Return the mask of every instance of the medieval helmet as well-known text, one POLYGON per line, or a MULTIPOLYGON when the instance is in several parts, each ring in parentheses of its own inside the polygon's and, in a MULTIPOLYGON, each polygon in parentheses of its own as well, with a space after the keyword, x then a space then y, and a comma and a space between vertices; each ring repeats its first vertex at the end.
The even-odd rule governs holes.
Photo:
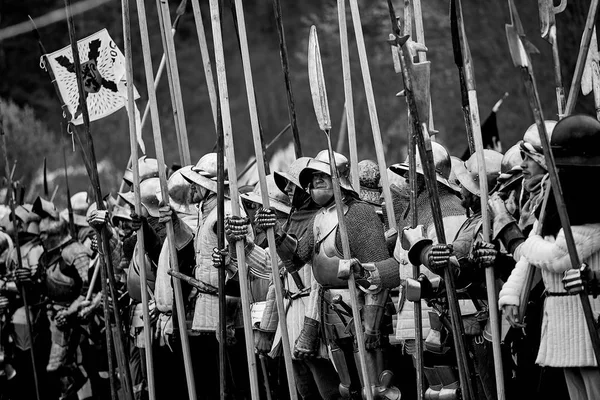
POLYGON ((117 226, 117 219, 123 219, 121 220, 131 221, 131 212, 128 207, 115 204, 112 208, 111 215, 110 220, 111 218, 111 223, 113 226, 117 226))
POLYGON ((381 176, 378 164, 375 161, 367 159, 368 160, 363 160, 358 163, 358 171, 360 186, 360 199, 376 206, 381 206, 381 195, 382 189, 380 185, 380 180, 381 176))
POLYGON ((517 143, 506 151, 501 160, 501 168, 499 177, 497 179, 497 183, 493 190, 494 191, 503 190, 523 177, 521 165, 523 161, 520 144, 517 143))
MULTIPOLYGON (((471 155, 469 159, 463 163, 457 165, 456 172, 456 176, 461 185, 471 193, 480 196, 478 160, 478 155, 476 152, 471 155)), ((495 185, 501 169, 502 154, 496 151, 488 149, 484 149, 484 156, 488 187, 489 192, 495 185)))
MULTIPOLYGON (((70 201, 73 212, 73 219, 75 226, 80 227, 87 227, 88 225, 86 218, 86 213, 90 205, 87 192, 82 191, 75 194, 71 196, 70 201)), ((68 208, 61 211, 60 216, 63 219, 68 222, 69 220, 69 214, 68 208)))
MULTIPOLYGON (((314 159, 309 160, 305 168, 303 168, 299 175, 299 181, 302 188, 307 188, 312 179, 313 173, 318 172, 331 176, 330 163, 328 150, 321 150, 314 159)), ((358 194, 351 184, 350 177, 350 164, 347 158, 341 154, 334 152, 334 157, 340 180, 340 187, 357 195, 358 194)))
POLYGON ((293 161, 285 172, 276 171, 273 173, 274 181, 277 186, 281 192, 285 193, 285 189, 288 181, 293 183, 298 187, 302 187, 300 183, 299 178, 300 173, 308 164, 311 159, 310 157, 301 157, 293 161))
POLYGON ((22 223, 22 230, 27 233, 38 235, 39 233, 39 224, 41 217, 37 214, 31 211, 33 205, 29 204, 24 205, 20 205, 15 208, 15 214, 19 219, 22 223))
MULTIPOLYGON (((267 188, 270 206, 281 212, 289 215, 291 211, 291 205, 288 196, 279 189, 275 181, 273 174, 266 175, 267 188)), ((257 184, 253 191, 239 195, 241 198, 259 204, 263 204, 262 195, 260 184, 257 184)))
POLYGON ((55 207, 53 203, 38 196, 34 202, 32 208, 32 212, 36 213, 42 218, 46 217, 50 217, 54 219, 59 219, 59 214, 55 207))
MULTIPOLYGON (((437 181, 449 188, 455 191, 459 191, 459 188, 454 184, 449 181, 450 176, 452 169, 452 161, 450 155, 444 146, 437 142, 432 141, 431 144, 437 181)), ((404 175, 409 169, 409 160, 408 156, 405 162, 390 166, 390 170, 400 175, 404 175)), ((417 148, 416 157, 416 169, 417 173, 423 175, 423 169, 420 155, 417 148)))
MULTIPOLYGON (((159 176, 158 165, 157 159, 153 158, 149 158, 145 155, 139 158, 138 163, 140 182, 150 178, 159 176)), ((133 186, 133 171, 131 167, 128 167, 124 174, 123 179, 129 186, 133 186)), ((166 164, 163 168, 167 169, 166 164)))
MULTIPOLYGON (((189 170, 185 169, 182 169, 181 173, 184 178, 190 182, 197 184, 212 192, 217 193, 217 153, 207 153, 199 159, 196 165, 191 167, 189 170)), ((225 175, 227 178, 227 161, 225 158, 225 175)), ((228 185, 229 181, 225 180, 225 185, 228 185)))
MULTIPOLYGON (((169 204, 174 211, 178 213, 191 214, 197 213, 193 210, 194 206, 191 202, 192 192, 192 186, 190 182, 183 177, 183 172, 190 172, 192 168, 192 165, 180 168, 171 175, 167 183, 169 198, 169 204)), ((157 193, 157 197, 159 201, 162 201, 162 193, 159 189, 157 193)))
POLYGON ((569 167, 600 167, 600 123, 596 118, 586 115, 579 114, 567 117, 561 120, 555 127, 550 143, 556 166, 560 168, 569 167))
MULTIPOLYGON (((160 179, 155 177, 153 178, 149 178, 140 183, 140 197, 141 203, 146 209, 151 217, 159 217, 159 201, 157 197, 157 193, 160 189, 160 179)), ((123 193, 119 193, 119 196, 127 203, 133 207, 135 206, 134 191, 123 193)))
MULTIPOLYGON (((546 170, 547 168, 539 132, 537 125, 534 122, 526 131, 522 139, 518 144, 520 145, 520 149, 546 170)), ((551 120, 545 120, 544 123, 549 140, 552 138, 554 128, 557 124, 557 121, 551 120)))

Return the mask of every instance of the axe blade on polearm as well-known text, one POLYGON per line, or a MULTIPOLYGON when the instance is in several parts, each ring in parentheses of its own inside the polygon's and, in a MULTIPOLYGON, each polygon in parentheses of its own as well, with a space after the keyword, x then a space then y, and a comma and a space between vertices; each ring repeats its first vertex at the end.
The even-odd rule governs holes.
MULTIPOLYGON (((316 27, 313 24, 310 30, 308 49, 308 73, 313 105, 319 128, 325 133, 327 141, 334 195, 338 221, 338 229, 341 237, 344 259, 351 258, 349 239, 344 217, 342 193, 340 187, 338 171, 336 166, 330 134, 331 124, 327 95, 316 27)), ((370 389, 372 385, 366 363, 366 351, 364 334, 358 306, 358 295, 354 275, 350 274, 348 282, 352 311, 354 316, 353 320, 358 348, 358 354, 360 361, 360 373, 362 377, 362 382, 367 400, 373 400, 373 395, 370 389)))
POLYGON ((598 45, 597 40, 596 27, 594 27, 591 41, 581 81, 581 88, 583 95, 587 95, 593 91, 594 102, 597 119, 600 119, 600 55, 598 51, 598 45))
POLYGON ((539 15, 540 23, 540 31, 541 37, 547 41, 551 45, 553 58, 555 87, 556 89, 557 109, 559 120, 563 116, 566 104, 565 92, 563 82, 561 70, 561 63, 557 39, 556 14, 563 12, 567 5, 567 0, 561 0, 559 6, 554 6, 553 0, 538 0, 539 15))
MULTIPOLYGON (((511 19, 511 24, 505 24, 506 35, 514 66, 520 68, 528 96, 530 105, 539 134, 549 175, 554 198, 564 234, 571 263, 573 269, 578 269, 582 266, 576 247, 564 199, 563 193, 549 139, 544 121, 544 117, 529 54, 524 44, 525 36, 522 30, 519 30, 519 15, 513 0, 508 0, 511 19)), ((596 361, 600 366, 600 338, 597 332, 597 324, 592 311, 588 293, 585 288, 579 294, 586 323, 594 352, 596 361)), ((597 7, 597 0, 593 0, 593 4, 590 8, 590 14, 595 13, 592 9, 595 2, 597 7)), ((569 106, 564 113, 569 114, 569 106)))
MULTIPOLYGON (((429 107, 426 101, 417 102, 416 98, 419 94, 419 81, 427 71, 422 71, 429 68, 429 62, 419 63, 414 63, 414 57, 418 51, 425 51, 426 48, 422 45, 409 40, 409 35, 400 36, 396 33, 390 35, 389 43, 395 46, 399 55, 398 59, 401 65, 405 96, 407 101, 420 156, 427 190, 430 194, 429 198, 431 203, 434 225, 438 242, 442 244, 446 243, 446 236, 443 222, 430 138, 427 128, 427 123, 420 120, 420 113, 424 107, 429 107)), ((444 269, 444 278, 448 299, 454 344, 456 353, 460 385, 463 397, 467 400, 475 398, 470 373, 469 361, 466 350, 466 339, 460 313, 456 289, 453 275, 449 267, 444 269)))

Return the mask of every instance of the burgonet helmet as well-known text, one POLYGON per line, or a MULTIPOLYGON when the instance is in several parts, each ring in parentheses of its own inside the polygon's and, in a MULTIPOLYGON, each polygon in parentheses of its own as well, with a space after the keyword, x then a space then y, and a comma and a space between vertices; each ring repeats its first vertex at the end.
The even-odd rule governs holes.
POLYGON ((521 148, 520 144, 516 144, 508 149, 503 156, 501 162, 501 172, 497 180, 496 186, 492 192, 504 190, 514 183, 518 182, 523 177, 521 164, 523 163, 523 159, 521 155, 521 148))
MULTIPOLYGON (((212 192, 217 193, 217 153, 209 153, 200 158, 200 159, 195 166, 193 166, 188 170, 182 170, 181 174, 185 179, 202 187, 212 192)), ((227 177, 227 159, 224 160, 225 166, 225 185, 229 184, 227 177)))
MULTIPOLYGON (((138 163, 140 182, 142 182, 146 179, 159 176, 158 165, 157 159, 153 158, 148 158, 145 155, 139 158, 138 163)), ((131 167, 128 167, 124 174, 123 179, 129 186, 133 186, 133 172, 131 167)), ((166 164, 164 167, 165 171, 167 170, 166 164)))
MULTIPOLYGON (((456 176, 461 185, 471 193, 480 196, 478 161, 478 154, 475 152, 470 156, 468 160, 461 164, 458 164, 456 168, 456 176)), ((488 191, 491 191, 494 187, 501 170, 502 154, 494 150, 484 149, 484 156, 488 187, 488 191)))
POLYGON ((32 211, 38 215, 42 218, 49 217, 55 219, 59 219, 59 214, 54 204, 53 203, 38 196, 34 202, 32 206, 32 211))
MULTIPOLYGON (((184 178, 183 173, 191 171, 192 167, 191 165, 179 169, 172 174, 167 183, 169 196, 169 203, 172 209, 177 213, 190 214, 196 214, 195 205, 191 202, 192 198, 192 184, 188 180, 184 178)), ((162 201, 162 193, 160 190, 157 194, 158 201, 162 201)))
MULTIPOLYGON (((140 183, 140 195, 141 203, 152 217, 159 217, 159 201, 156 194, 160 191, 160 178, 149 178, 140 183)), ((133 207, 135 206, 135 202, 134 191, 123 193, 119 193, 119 196, 127 203, 133 207)))
POLYGON ((360 186, 360 199, 376 206, 382 206, 381 195, 382 190, 380 183, 381 176, 378 164, 372 160, 363 160, 358 163, 358 171, 360 186))
MULTIPOLYGON (((308 165, 300 172, 299 179, 301 187, 306 189, 311 182, 313 173, 318 172, 331 176, 331 170, 328 150, 321 150, 314 159, 309 160, 308 165)), ((358 196, 357 191, 352 186, 350 179, 350 164, 347 158, 341 154, 334 152, 334 158, 339 175, 341 188, 353 193, 358 196)))
MULTIPOLYGON (((534 122, 526 131, 521 141, 519 142, 520 150, 533 159, 537 163, 546 170, 548 170, 545 159, 538 128, 534 122)), ((544 123, 548 137, 548 139, 551 139, 555 126, 557 125, 557 121, 551 120, 545 120, 544 123)))
POLYGON ((586 115, 572 115, 561 120, 556 126, 550 141, 552 153, 557 167, 561 168, 570 167, 600 167, 600 123, 596 118, 586 115))
MULTIPOLYGON (((75 194, 71 196, 70 201, 73 212, 73 219, 75 226, 80 227, 85 227, 89 226, 86 219, 86 213, 90 205, 87 192, 82 191, 75 194)), ((65 221, 69 222, 69 216, 68 207, 60 212, 60 217, 64 219, 65 221)))
MULTIPOLYGON (((455 191, 460 191, 459 187, 457 186, 449 180, 452 169, 452 161, 450 155, 444 146, 437 142, 431 142, 434 163, 437 181, 455 191)), ((408 156, 405 162, 390 166, 391 171, 403 176, 409 171, 409 159, 408 156)), ((416 169, 417 173, 423 175, 423 169, 420 155, 417 148, 416 161, 416 169)))
MULTIPOLYGON (((266 176, 268 194, 270 206, 281 212, 289 215, 291 211, 291 205, 288 196, 279 189, 275 182, 273 174, 270 174, 266 176)), ((242 199, 263 205, 261 188, 259 184, 257 184, 253 191, 239 195, 242 199)))
POLYGON ((285 189, 288 181, 293 183, 298 187, 302 188, 299 179, 300 172, 306 167, 311 159, 310 157, 301 157, 293 161, 285 172, 275 171, 273 174, 275 183, 281 192, 285 193, 285 189))

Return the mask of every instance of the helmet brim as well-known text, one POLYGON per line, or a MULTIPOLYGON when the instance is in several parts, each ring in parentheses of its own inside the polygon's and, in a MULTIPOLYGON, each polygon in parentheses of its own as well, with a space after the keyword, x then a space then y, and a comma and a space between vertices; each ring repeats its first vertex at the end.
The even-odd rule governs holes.
MULTIPOLYGON (((80 227, 89 227, 89 225, 85 216, 80 215, 73 212, 73 217, 74 225, 80 227)), ((67 222, 69 222, 69 215, 68 208, 63 210, 60 213, 60 217, 67 222)))
MULTIPOLYGON (((282 212, 288 215, 291 213, 291 207, 281 202, 276 199, 269 197, 269 205, 274 208, 278 211, 282 212)), ((259 204, 263 205, 262 197, 254 192, 247 192, 249 193, 240 194, 240 197, 246 200, 259 204)))
MULTIPOLYGON (((331 168, 329 164, 318 160, 313 159, 310 164, 301 171, 299 175, 299 182, 303 189, 307 189, 309 184, 312 180, 312 175, 316 172, 323 173, 331 177, 331 168)), ((340 187, 348 191, 352 192, 358 196, 359 194, 352 186, 351 182, 345 177, 340 177, 340 187)))
MULTIPOLYGON (((217 193, 218 182, 216 177, 209 177, 209 174, 193 167, 189 170, 181 171, 182 176, 188 181, 195 184, 199 185, 206 189, 215 193, 217 193)), ((225 185, 229 184, 229 180, 225 180, 225 185)))
MULTIPOLYGON (((405 177, 405 173, 408 173, 409 169, 409 165, 406 163, 400 163, 389 166, 389 170, 393 172, 400 176, 405 177)), ((456 192, 460 192, 460 187, 453 183, 438 173, 436 171, 436 180, 440 183, 447 187, 456 192)), ((417 167, 416 170, 417 173, 424 176, 423 171, 421 167, 417 167)))
POLYGON ((455 174, 456 178, 465 189, 471 193, 480 197, 480 193, 478 177, 473 178, 473 177, 469 172, 463 162, 455 166, 455 174))
MULTIPOLYGON (((133 207, 135 207, 135 196, 133 191, 129 192, 121 193, 117 194, 128 204, 133 207)), ((149 206, 142 202, 141 204, 147 211, 149 215, 156 218, 160 217, 160 212, 159 214, 158 208, 153 207, 149 207, 149 206)))

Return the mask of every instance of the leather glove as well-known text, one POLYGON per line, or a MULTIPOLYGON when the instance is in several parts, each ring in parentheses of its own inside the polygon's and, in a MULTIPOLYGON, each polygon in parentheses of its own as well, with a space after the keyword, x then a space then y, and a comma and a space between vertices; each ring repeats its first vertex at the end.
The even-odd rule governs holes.
POLYGON ((433 272, 439 275, 442 273, 444 268, 448 267, 449 261, 453 251, 452 245, 446 244, 436 244, 431 246, 427 255, 427 259, 428 263, 427 267, 433 272))
POLYGON ((137 231, 141 228, 143 223, 145 219, 145 217, 139 215, 134 212, 133 211, 130 215, 131 219, 131 227, 133 231, 137 231))
POLYGON ((230 260, 228 248, 226 248, 219 250, 217 247, 213 248, 212 257, 212 261, 213 267, 219 269, 222 267, 226 267, 230 262, 230 260))
POLYGON ((262 330, 254 330, 254 340, 256 352, 259 354, 268 354, 271 350, 274 338, 275 333, 262 330))
POLYGON ((298 359, 308 359, 317 355, 319 344, 319 330, 320 322, 305 315, 303 327, 298 337, 295 342, 293 353, 294 357, 298 359))
POLYGON ((225 219, 225 234, 227 241, 230 245, 234 245, 238 241, 245 241, 248 234, 248 226, 249 222, 248 218, 237 216, 227 216, 225 219))
POLYGON ((504 214, 510 214, 508 210, 504 201, 498 191, 488 198, 488 203, 489 209, 491 213, 494 218, 499 215, 504 214))
POLYGON ((254 222, 256 227, 264 231, 265 231, 269 228, 273 228, 276 237, 281 236, 283 233, 281 225, 278 221, 276 213, 273 208, 264 208, 260 207, 255 214, 254 222))
POLYGON ((88 223, 94 230, 99 231, 108 223, 108 219, 109 215, 107 210, 96 210, 98 209, 92 211, 86 219, 88 223))
POLYGON ((161 201, 159 204, 159 217, 158 222, 162 224, 166 224, 167 222, 172 221, 173 215, 173 214, 172 210, 170 206, 171 205, 165 204, 161 201))
POLYGON ((30 269, 26 268, 17 268, 15 271, 15 279, 17 283, 23 284, 27 283, 31 283, 32 279, 32 272, 30 269))
POLYGON ((472 262, 476 264, 479 268, 485 268, 494 267, 498 253, 496 246, 492 243, 481 241, 476 241, 474 244, 473 249, 470 256, 472 262))
POLYGON ((3 296, 0 295, 0 314, 4 313, 8 308, 9 304, 9 300, 7 297, 3 296))

